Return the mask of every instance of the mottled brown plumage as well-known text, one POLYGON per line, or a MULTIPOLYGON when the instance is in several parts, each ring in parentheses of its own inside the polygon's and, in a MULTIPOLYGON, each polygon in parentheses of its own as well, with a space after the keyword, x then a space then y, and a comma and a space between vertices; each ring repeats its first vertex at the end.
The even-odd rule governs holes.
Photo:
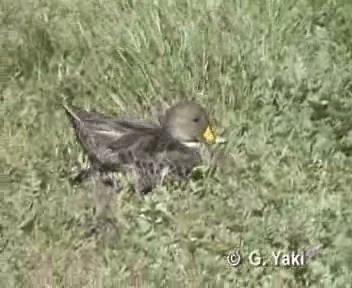
POLYGON ((170 108, 160 120, 160 124, 150 123, 146 121, 129 117, 123 117, 116 119, 97 112, 91 112, 75 107, 65 109, 77 136, 88 155, 91 166, 86 170, 82 170, 75 180, 81 181, 96 174, 103 174, 110 184, 117 185, 107 175, 111 172, 119 171, 133 174, 135 182, 134 186, 136 191, 143 194, 153 189, 162 179, 165 175, 178 180, 186 179, 193 168, 201 162, 198 148, 191 145, 205 142, 214 143, 216 137, 209 123, 208 117, 204 109, 194 102, 182 102, 170 108))

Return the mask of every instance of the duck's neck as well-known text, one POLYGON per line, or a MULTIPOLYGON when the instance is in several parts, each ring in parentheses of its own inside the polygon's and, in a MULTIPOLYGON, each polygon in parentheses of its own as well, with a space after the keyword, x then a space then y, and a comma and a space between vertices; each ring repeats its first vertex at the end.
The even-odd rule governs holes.
POLYGON ((201 143, 197 142, 181 142, 182 144, 189 148, 200 149, 201 147, 201 143))

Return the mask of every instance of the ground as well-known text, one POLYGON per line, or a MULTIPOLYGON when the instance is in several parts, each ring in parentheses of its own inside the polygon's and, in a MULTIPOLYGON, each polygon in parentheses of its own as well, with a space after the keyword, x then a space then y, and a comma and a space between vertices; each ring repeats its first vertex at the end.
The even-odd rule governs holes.
POLYGON ((340 134, 340 128, 352 121, 352 4, 348 1, 331 0, 197 1, 74 0, 70 1, 1 1, 1 45, 0 70, 1 112, 4 116, 1 155, 1 265, 1 287, 184 287, 230 287, 351 287, 352 251, 352 181, 352 139, 348 133, 340 134), (85 157, 70 128, 62 107, 63 101, 117 116, 128 111, 150 119, 157 108, 194 96, 208 108, 219 130, 225 130, 228 141, 220 167, 214 171, 203 171, 203 176, 183 185, 164 185, 142 200, 127 186, 117 195, 91 183, 74 186, 69 181, 77 169, 77 163, 85 164, 85 157), (247 261, 235 269, 226 262, 227 254, 239 247, 245 258, 252 250, 259 250, 264 256, 280 250, 286 253, 324 244, 321 252, 302 267, 254 267, 247 261))

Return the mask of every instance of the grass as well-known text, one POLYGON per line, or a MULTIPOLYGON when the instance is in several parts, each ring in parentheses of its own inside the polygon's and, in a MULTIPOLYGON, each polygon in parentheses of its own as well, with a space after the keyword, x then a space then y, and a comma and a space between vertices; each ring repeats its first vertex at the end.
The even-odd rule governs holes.
POLYGON ((352 5, 347 1, 260 0, 252 1, 141 1, 127 0, 17 1, 3 0, 0 7, 1 35, 0 69, 1 111, 4 116, 1 158, 1 270, 1 287, 184 287, 227 287, 234 285, 238 287, 351 287, 352 251, 351 205, 352 139, 347 133, 340 139, 335 133, 351 120, 352 110, 352 5), (202 180, 193 180, 186 186, 163 186, 142 201, 127 188, 111 199, 107 191, 90 183, 75 187, 68 183, 77 161, 86 161, 61 108, 63 101, 115 115, 130 111, 149 118, 157 105, 171 104, 196 94, 201 103, 209 108, 221 128, 227 129, 226 158, 220 170, 202 180), (264 255, 280 250, 288 252, 319 244, 324 243, 324 249, 303 267, 253 267, 246 262, 237 268, 230 267, 224 259, 231 250, 240 246, 243 256, 256 249, 264 255), (92 214, 93 206, 99 212, 92 214))

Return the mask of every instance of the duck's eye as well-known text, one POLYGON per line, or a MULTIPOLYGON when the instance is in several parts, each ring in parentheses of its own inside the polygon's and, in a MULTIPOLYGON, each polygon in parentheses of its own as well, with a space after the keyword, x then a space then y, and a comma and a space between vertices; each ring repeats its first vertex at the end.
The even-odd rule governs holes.
POLYGON ((200 119, 197 117, 198 118, 194 118, 193 121, 194 122, 199 122, 200 119))

